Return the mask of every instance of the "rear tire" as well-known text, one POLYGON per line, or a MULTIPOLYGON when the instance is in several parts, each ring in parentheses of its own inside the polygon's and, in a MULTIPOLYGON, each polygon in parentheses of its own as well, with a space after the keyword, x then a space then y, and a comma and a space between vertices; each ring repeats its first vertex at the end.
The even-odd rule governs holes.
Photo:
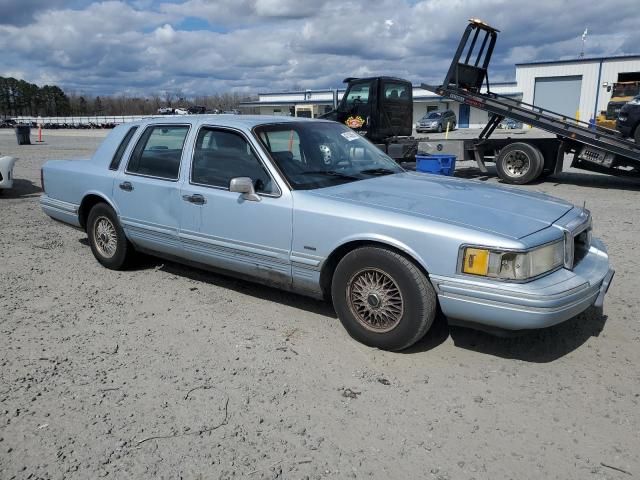
POLYGON ((87 232, 92 252, 98 261, 107 268, 115 270, 122 270, 129 264, 134 252, 133 246, 127 239, 114 211, 110 206, 104 203, 98 203, 93 207, 89 213, 87 221, 87 232))
POLYGON ((338 264, 332 280, 331 290, 334 307, 345 329, 356 340, 366 345, 386 350, 397 351, 407 348, 422 338, 430 328, 435 318, 437 301, 435 292, 429 281, 419 268, 405 257, 388 249, 376 247, 361 247, 347 254, 338 264))
POLYGON ((504 181, 511 184, 526 184, 532 182, 541 175, 544 165, 544 158, 540 150, 536 147, 530 144, 522 142, 515 142, 504 147, 499 153, 495 160, 497 172, 500 178, 504 181))

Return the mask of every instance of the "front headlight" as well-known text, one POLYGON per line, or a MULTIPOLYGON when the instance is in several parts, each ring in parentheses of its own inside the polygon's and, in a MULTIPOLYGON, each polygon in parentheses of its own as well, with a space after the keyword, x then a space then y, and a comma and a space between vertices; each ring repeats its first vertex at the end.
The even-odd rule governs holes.
POLYGON ((546 245, 524 252, 513 252, 474 247, 465 247, 461 258, 462 264, 459 269, 463 273, 506 280, 514 280, 521 281, 533 278, 561 267, 564 263, 564 241, 560 240, 551 244, 546 245))
POLYGON ((628 104, 635 105, 640 105, 640 97, 636 97, 628 102, 628 104))

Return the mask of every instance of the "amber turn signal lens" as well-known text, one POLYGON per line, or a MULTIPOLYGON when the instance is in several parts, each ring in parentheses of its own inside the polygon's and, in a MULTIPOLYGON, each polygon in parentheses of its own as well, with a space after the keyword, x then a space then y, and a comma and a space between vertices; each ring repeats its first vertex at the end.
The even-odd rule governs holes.
POLYGON ((463 272, 468 274, 481 275, 486 276, 488 272, 490 251, 476 248, 466 248, 464 255, 463 272))

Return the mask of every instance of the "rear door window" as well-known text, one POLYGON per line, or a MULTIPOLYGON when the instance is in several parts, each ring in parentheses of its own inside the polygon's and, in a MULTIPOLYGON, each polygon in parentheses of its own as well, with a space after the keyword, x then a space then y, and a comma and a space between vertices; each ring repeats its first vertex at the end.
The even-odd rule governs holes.
POLYGON ((181 158, 185 140, 189 129, 189 125, 157 125, 148 127, 138 141, 129 161, 126 172, 132 174, 142 175, 169 180, 178 180, 181 158))

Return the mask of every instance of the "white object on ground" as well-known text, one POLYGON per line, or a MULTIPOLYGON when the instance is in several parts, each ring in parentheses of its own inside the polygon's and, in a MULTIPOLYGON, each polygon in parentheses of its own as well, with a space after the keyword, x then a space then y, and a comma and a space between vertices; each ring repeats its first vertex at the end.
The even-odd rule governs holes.
POLYGON ((0 157, 0 189, 7 189, 13 187, 13 168, 15 163, 17 159, 13 157, 5 156, 0 157))

